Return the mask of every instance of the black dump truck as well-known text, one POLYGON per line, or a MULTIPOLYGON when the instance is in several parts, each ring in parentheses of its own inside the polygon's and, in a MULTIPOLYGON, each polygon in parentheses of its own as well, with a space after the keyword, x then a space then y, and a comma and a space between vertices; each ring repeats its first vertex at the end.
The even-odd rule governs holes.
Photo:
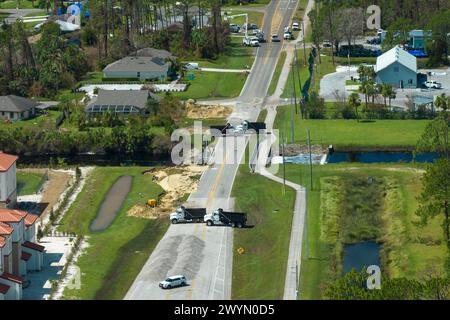
POLYGON ((204 221, 204 217, 206 214, 206 208, 187 208, 183 206, 181 206, 174 212, 170 214, 170 219, 172 223, 172 224, 176 224, 180 222, 202 222, 204 221))
POLYGON ((247 216, 245 213, 231 212, 223 211, 223 209, 216 209, 213 213, 205 215, 204 220, 208 226, 217 225, 225 225, 233 227, 237 227, 240 228, 245 227, 247 220, 247 216))

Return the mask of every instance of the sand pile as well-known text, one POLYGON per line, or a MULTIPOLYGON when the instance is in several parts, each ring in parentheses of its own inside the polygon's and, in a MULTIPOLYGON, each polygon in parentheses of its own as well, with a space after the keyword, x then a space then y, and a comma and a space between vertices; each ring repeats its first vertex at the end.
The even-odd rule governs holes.
POLYGON ((152 209, 145 204, 139 204, 132 207, 127 214, 130 216, 152 219, 169 215, 171 213, 180 205, 181 205, 186 194, 191 194, 197 190, 198 182, 202 173, 208 168, 205 166, 186 166, 182 167, 178 167, 150 170, 146 174, 153 174, 153 180, 163 188, 165 192, 158 200, 158 206, 152 209))
POLYGON ((196 104, 194 100, 191 99, 186 102, 187 117, 193 119, 197 119, 220 118, 226 118, 233 112, 233 108, 229 106, 213 105, 200 105, 196 104))

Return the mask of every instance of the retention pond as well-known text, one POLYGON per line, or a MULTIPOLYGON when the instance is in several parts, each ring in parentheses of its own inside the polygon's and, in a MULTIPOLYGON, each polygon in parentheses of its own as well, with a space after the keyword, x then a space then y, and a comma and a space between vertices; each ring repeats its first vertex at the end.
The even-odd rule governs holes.
POLYGON ((102 231, 108 228, 118 213, 131 190, 133 180, 133 176, 121 176, 113 185, 108 192, 105 197, 101 205, 96 217, 92 222, 90 226, 90 230, 94 232, 102 231))
POLYGON ((362 242, 355 244, 345 245, 344 250, 344 256, 343 260, 344 264, 343 269, 344 274, 351 272, 354 268, 358 273, 364 268, 369 266, 374 265, 380 266, 380 244, 373 241, 368 241, 366 242, 362 242))

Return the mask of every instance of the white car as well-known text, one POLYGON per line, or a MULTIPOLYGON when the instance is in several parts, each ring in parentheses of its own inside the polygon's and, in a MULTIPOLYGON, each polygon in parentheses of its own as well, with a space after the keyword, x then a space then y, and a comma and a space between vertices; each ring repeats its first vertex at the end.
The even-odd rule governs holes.
POLYGON ((286 40, 291 40, 292 38, 292 33, 290 32, 285 32, 283 37, 285 41, 286 40))
POLYGON ((187 282, 185 276, 181 275, 175 275, 177 276, 172 276, 167 278, 166 280, 162 281, 159 283, 159 287, 163 289, 170 289, 175 287, 184 286, 188 283, 187 282))
POLYGON ((440 89, 442 88, 442 84, 432 80, 430 81, 425 82, 425 86, 428 88, 436 89, 440 89))
POLYGON ((300 26, 298 22, 294 22, 292 25, 292 30, 297 31, 301 30, 300 29, 300 26))

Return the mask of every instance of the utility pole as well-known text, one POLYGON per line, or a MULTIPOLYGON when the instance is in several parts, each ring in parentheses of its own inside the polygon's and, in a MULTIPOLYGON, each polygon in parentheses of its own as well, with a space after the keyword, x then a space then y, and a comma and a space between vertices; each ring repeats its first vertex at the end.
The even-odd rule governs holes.
POLYGON ((302 26, 303 40, 304 56, 304 66, 308 65, 307 64, 306 57, 306 44, 305 33, 304 20, 302 20, 302 26))
POLYGON ((294 111, 292 103, 292 99, 291 101, 291 143, 294 144, 294 111))
POLYGON ((285 161, 285 156, 284 141, 284 137, 283 132, 281 138, 282 145, 281 143, 282 150, 282 154, 283 172, 283 194, 285 194, 286 190, 286 178, 285 161))
POLYGON ((296 61, 294 61, 291 67, 292 68, 293 82, 293 92, 294 96, 295 108, 296 114, 297 112, 297 101, 296 84, 295 86, 296 80, 295 74, 294 63, 296 61))
POLYGON ((297 70, 297 74, 299 83, 300 92, 302 92, 302 84, 300 74, 300 66, 298 58, 297 45, 296 43, 295 46, 295 58, 297 70))
POLYGON ((311 144, 310 133, 310 129, 307 129, 307 136, 308 142, 309 154, 310 172, 310 180, 311 190, 313 190, 313 175, 312 158, 311 144))

